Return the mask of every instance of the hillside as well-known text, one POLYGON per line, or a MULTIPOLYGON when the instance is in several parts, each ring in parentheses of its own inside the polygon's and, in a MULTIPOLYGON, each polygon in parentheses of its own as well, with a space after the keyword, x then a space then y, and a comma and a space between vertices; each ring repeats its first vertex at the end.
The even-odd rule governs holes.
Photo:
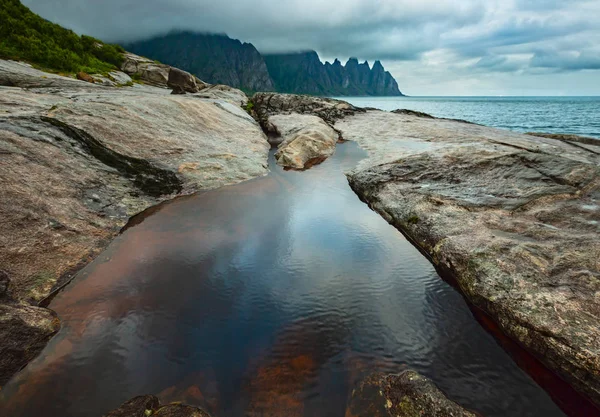
POLYGON ((175 32, 167 35, 124 45, 126 49, 134 53, 145 56, 188 71, 205 81, 212 84, 224 84, 249 91, 273 91, 273 85, 263 58, 253 45, 229 38, 225 35, 184 32, 175 32))
POLYGON ((89 36, 80 36, 72 31, 44 19, 31 11, 18 0, 0 0, 0 58, 25 61, 45 69, 57 71, 70 72, 82 71, 92 73, 103 73, 120 66, 124 50, 118 45, 105 44, 89 36))

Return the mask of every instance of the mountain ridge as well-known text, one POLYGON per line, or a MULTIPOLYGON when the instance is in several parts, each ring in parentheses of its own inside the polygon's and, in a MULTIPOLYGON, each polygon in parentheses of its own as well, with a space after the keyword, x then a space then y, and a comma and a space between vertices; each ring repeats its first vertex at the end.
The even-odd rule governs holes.
POLYGON ((126 49, 134 53, 183 69, 212 84, 225 84, 248 91, 260 91, 333 96, 402 96, 395 78, 383 66, 379 60, 371 68, 367 62, 360 64, 356 58, 350 58, 344 66, 337 58, 333 63, 322 63, 317 53, 313 51, 296 52, 277 54, 262 54, 250 43, 231 38, 224 34, 207 33, 187 31, 173 31, 165 35, 157 36, 144 40, 122 44, 126 49))

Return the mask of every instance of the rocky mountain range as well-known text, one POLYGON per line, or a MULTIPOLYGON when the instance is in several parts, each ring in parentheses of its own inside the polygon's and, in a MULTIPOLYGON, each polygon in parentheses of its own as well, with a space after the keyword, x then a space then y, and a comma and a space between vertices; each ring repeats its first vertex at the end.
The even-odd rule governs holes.
POLYGON ((328 62, 323 64, 315 50, 301 53, 264 55, 265 61, 270 75, 278 92, 319 95, 360 96, 402 96, 396 81, 390 73, 385 71, 380 61, 376 61, 371 69, 368 62, 359 63, 357 58, 350 58, 344 67, 337 58, 332 64, 328 62))
POLYGON ((360 64, 356 58, 350 58, 344 67, 337 58, 332 64, 327 61, 324 65, 315 51, 296 53, 262 55, 252 44, 240 42, 225 35, 185 32, 174 32, 166 35, 123 45, 126 49, 132 52, 190 72, 206 82, 213 84, 225 84, 248 91, 269 91, 330 96, 402 96, 397 83, 389 72, 385 71, 380 61, 376 61, 371 69, 367 62, 360 64))

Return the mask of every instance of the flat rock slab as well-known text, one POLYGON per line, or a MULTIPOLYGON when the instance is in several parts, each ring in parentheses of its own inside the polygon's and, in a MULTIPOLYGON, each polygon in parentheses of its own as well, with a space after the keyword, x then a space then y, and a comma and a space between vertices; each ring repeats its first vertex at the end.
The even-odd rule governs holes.
POLYGON ((469 124, 375 111, 338 121, 335 126, 348 139, 356 141, 370 153, 348 177, 351 186, 362 199, 411 239, 413 243, 428 255, 440 270, 453 274, 468 300, 491 316, 503 330, 579 390, 600 404, 600 236, 600 154, 567 141, 531 136, 469 124))
POLYGON ((408 370, 398 375, 373 375, 365 379, 353 392, 345 414, 345 417, 477 417, 474 413, 468 411, 449 399, 437 388, 433 382, 414 371, 408 370))
POLYGON ((277 115, 269 117, 268 122, 282 139, 275 156, 278 164, 287 168, 302 170, 324 161, 334 153, 338 137, 338 133, 320 118, 316 116, 292 113, 288 115, 277 115))

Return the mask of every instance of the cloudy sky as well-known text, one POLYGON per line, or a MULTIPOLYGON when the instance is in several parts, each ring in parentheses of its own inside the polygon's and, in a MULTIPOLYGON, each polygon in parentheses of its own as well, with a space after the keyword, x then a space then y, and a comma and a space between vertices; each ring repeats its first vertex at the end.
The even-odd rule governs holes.
POLYGON ((44 17, 81 33, 86 33, 108 41, 131 41, 179 29, 225 33, 232 37, 252 43, 262 52, 294 51, 315 49, 324 61, 337 57, 344 62, 351 55, 370 62, 378 58, 396 78, 403 92, 410 95, 600 95, 600 0, 339 0, 335 1, 309 0, 23 0, 24 4, 44 17))

